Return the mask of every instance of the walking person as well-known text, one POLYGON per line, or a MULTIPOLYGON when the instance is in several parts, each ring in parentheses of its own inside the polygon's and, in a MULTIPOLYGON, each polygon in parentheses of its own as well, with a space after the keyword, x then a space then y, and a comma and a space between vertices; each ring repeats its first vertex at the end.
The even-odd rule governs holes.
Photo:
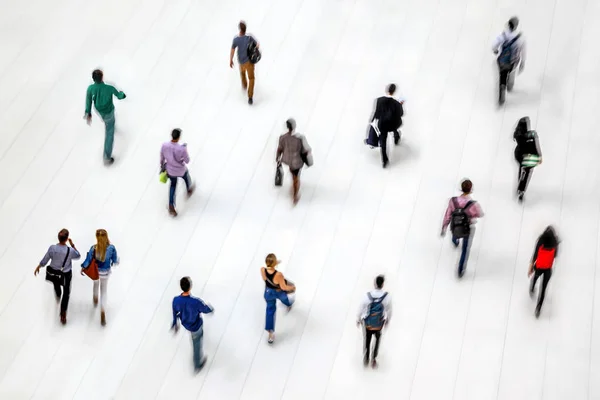
POLYGON ((296 126, 296 121, 291 118, 286 121, 286 126, 288 131, 280 136, 276 157, 276 162, 279 167, 282 163, 288 166, 293 179, 292 190, 293 203, 296 205, 300 197, 300 174, 302 169, 305 164, 310 167, 313 163, 312 154, 312 150, 305 137, 295 132, 296 126))
POLYGON ((266 267, 261 268, 261 276, 265 283, 265 287, 264 298, 266 302, 266 316, 265 329, 268 333, 268 343, 272 344, 275 339, 274 330, 275 332, 275 319, 277 307, 276 304, 277 300, 281 301, 290 311, 295 300, 290 298, 289 294, 295 293, 295 285, 287 281, 281 272, 275 269, 280 262, 274 254, 268 254, 265 260, 266 267))
POLYGON ((88 87, 87 92, 86 99, 85 118, 89 126, 92 120, 91 109, 93 103, 98 113, 104 122, 105 126, 104 159, 105 163, 109 165, 115 162, 112 156, 114 140, 115 122, 113 95, 120 100, 125 99, 126 95, 122 91, 118 91, 115 87, 105 84, 103 80, 103 72, 98 69, 93 71, 92 76, 94 83, 88 87))
POLYGON ((475 227, 476 219, 483 217, 483 212, 479 203, 471 199, 472 187, 472 182, 466 178, 461 184, 462 195, 450 198, 444 217, 441 232, 441 237, 445 236, 448 225, 450 225, 452 236, 452 242, 455 247, 459 247, 459 241, 462 240, 462 249, 458 267, 458 277, 462 278, 467 264, 470 248, 475 232, 475 227))
POLYGON ((63 228, 58 234, 58 244, 51 245, 37 267, 34 272, 34 276, 37 276, 40 270, 48 264, 46 272, 46 280, 52 283, 54 288, 57 303, 60 302, 60 321, 64 326, 67 321, 67 312, 71 289, 72 271, 72 261, 81 257, 73 242, 69 236, 69 231, 63 228), (70 247, 66 244, 69 243, 70 247))
POLYGON ((514 132, 513 138, 516 143, 514 153, 515 159, 519 165, 517 191, 518 201, 522 202, 526 190, 532 173, 534 168, 542 163, 542 155, 536 130, 531 130, 529 117, 524 117, 520 119, 514 132))
POLYGON ((387 89, 387 94, 377 99, 372 119, 372 123, 376 122, 379 132, 379 142, 381 149, 381 153, 383 168, 386 168, 389 163, 389 159, 387 153, 387 140, 389 132, 393 132, 395 145, 398 145, 401 139, 401 135, 399 130, 402 125, 402 117, 404 113, 402 102, 400 102, 393 97, 396 91, 396 84, 390 84, 387 89))
POLYGON ((177 216, 175 205, 176 190, 178 178, 182 178, 186 185, 188 197, 193 194, 195 187, 192 183, 186 164, 190 162, 186 144, 179 144, 181 133, 181 129, 174 129, 171 134, 172 140, 163 144, 161 149, 160 158, 161 171, 166 171, 170 181, 169 200, 168 210, 171 216, 177 216))
POLYGON ((191 278, 187 277, 183 277, 180 281, 180 286, 182 294, 174 298, 172 304, 173 320, 171 328, 176 334, 179 329, 178 319, 180 320, 183 327, 191 333, 192 344, 193 348, 193 362, 196 374, 205 366, 207 358, 203 352, 203 319, 201 314, 208 314, 213 312, 214 308, 199 298, 192 296, 191 292, 192 284, 191 278))
POLYGON ((385 279, 383 275, 378 275, 375 280, 375 289, 367 293, 359 308, 357 326, 364 326, 364 354, 363 361, 365 368, 371 362, 372 368, 377 368, 377 361, 383 328, 388 324, 391 318, 392 307, 389 294, 383 290, 385 279), (371 345, 373 337, 375 338, 373 351, 371 345))
POLYGON ((525 42, 521 33, 517 32, 519 21, 518 17, 512 17, 507 24, 507 29, 496 38, 492 46, 493 53, 498 55, 497 62, 499 73, 499 97, 498 102, 500 106, 504 104, 506 91, 512 91, 514 86, 515 74, 518 66, 519 72, 523 72, 525 65, 525 42))
POLYGON ((546 291, 552 272, 554 261, 558 254, 558 249, 560 241, 553 227, 549 225, 538 239, 531 260, 528 271, 528 276, 531 280, 529 289, 530 297, 534 296, 537 280, 542 276, 542 286, 538 298, 535 314, 536 318, 539 318, 544 300, 546 291))
POLYGON ((254 88, 255 82, 255 63, 259 61, 255 59, 251 59, 251 54, 259 49, 260 46, 254 37, 246 34, 247 27, 245 22, 241 21, 238 26, 239 30, 238 34, 233 40, 230 53, 230 68, 234 67, 233 57, 237 48, 237 53, 243 91, 247 89, 248 99, 248 104, 252 105, 253 103, 254 88))
POLYGON ((95 308, 98 304, 100 291, 101 319, 101 325, 106 326, 107 287, 108 281, 113 266, 118 264, 119 260, 115 246, 111 244, 106 230, 102 229, 98 229, 95 234, 97 243, 90 248, 82 265, 81 275, 84 275, 84 271, 91 266, 92 262, 96 263, 98 271, 98 279, 93 281, 93 302, 95 308))

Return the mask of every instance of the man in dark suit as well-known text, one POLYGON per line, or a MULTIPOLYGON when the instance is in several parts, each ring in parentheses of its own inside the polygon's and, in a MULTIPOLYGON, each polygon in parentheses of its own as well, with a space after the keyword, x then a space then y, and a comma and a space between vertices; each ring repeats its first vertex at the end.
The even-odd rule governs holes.
POLYGON ((387 154, 387 138, 389 132, 394 132, 394 144, 398 145, 400 141, 400 134, 399 129, 402 124, 403 108, 402 103, 392 97, 396 90, 396 84, 390 84, 387 89, 387 95, 380 97, 376 101, 375 111, 372 118, 372 122, 378 120, 377 125, 380 132, 379 142, 381 149, 383 168, 386 168, 389 162, 387 154))

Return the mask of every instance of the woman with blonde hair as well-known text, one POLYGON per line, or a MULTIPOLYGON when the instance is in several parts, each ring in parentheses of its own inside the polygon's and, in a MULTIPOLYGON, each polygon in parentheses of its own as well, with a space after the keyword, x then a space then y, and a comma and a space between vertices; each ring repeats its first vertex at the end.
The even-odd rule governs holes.
POLYGON ((96 232, 96 245, 92 246, 88 252, 85 260, 82 265, 82 276, 87 268, 95 261, 98 268, 98 273, 99 279, 93 281, 93 298, 94 306, 98 306, 98 289, 100 289, 101 303, 101 323, 104 327, 106 323, 106 318, 105 314, 107 298, 107 285, 112 266, 119 263, 116 248, 110 242, 108 236, 107 231, 99 228, 96 232))
POLYGON ((264 296, 266 303, 266 317, 265 330, 269 333, 268 342, 271 345, 274 341, 274 335, 276 308, 276 301, 279 299, 283 304, 287 306, 289 312, 295 300, 289 298, 288 295, 294 293, 296 289, 294 284, 286 280, 281 272, 275 269, 280 262, 274 254, 268 254, 265 261, 266 266, 261 269, 261 274, 265 284, 265 289, 264 296))

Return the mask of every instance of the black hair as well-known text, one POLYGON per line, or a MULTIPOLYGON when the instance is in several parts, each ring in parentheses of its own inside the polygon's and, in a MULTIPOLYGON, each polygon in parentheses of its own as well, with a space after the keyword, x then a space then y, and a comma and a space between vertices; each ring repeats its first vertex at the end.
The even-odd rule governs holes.
POLYGON ((557 247, 559 243, 559 240, 553 227, 552 226, 548 226, 542 234, 539 239, 542 246, 546 248, 552 249, 557 247))
POLYGON ((241 34, 242 32, 243 36, 246 32, 247 27, 245 22, 241 20, 238 26, 241 34))
POLYGON ((177 128, 172 130, 172 139, 174 140, 178 140, 180 138, 182 130, 177 128))
POLYGON ((183 277, 180 281, 180 287, 183 292, 189 292, 191 288, 192 285, 191 278, 187 277, 183 277))
POLYGON ((291 132, 295 130, 296 126, 296 121, 292 118, 291 118, 286 121, 286 126, 289 132, 291 132))
POLYGON ((103 81, 103 72, 99 69, 95 69, 92 74, 92 78, 94 82, 99 83, 103 81))
POLYGON ((69 231, 66 229, 62 229, 58 234, 58 238, 59 242, 63 244, 66 243, 69 237, 69 231))
POLYGON ((470 193, 472 190, 472 186, 473 186, 472 182, 468 179, 465 179, 461 184, 461 189, 463 193, 470 193))
POLYGON ((382 289, 385 281, 385 277, 382 275, 380 275, 376 277, 375 282, 376 286, 378 289, 382 289))
POLYGON ((519 23, 519 19, 516 17, 512 17, 508 22, 508 26, 511 31, 513 31, 517 29, 519 23))
POLYGON ((388 87, 388 92, 391 96, 392 95, 395 93, 396 89, 396 85, 392 83, 388 87))
POLYGON ((526 117, 523 117, 518 121, 517 126, 515 129, 516 132, 521 133, 527 133, 530 129, 530 121, 529 117, 525 116, 526 117))

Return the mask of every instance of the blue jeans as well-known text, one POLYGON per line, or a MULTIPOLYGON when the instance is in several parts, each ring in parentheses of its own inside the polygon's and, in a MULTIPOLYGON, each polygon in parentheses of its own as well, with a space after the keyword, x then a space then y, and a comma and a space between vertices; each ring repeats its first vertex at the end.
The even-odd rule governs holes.
POLYGON ((291 307, 293 303, 289 298, 286 292, 269 288, 266 288, 265 291, 264 296, 266 303, 266 315, 265 330, 273 333, 275 326, 276 302, 278 298, 282 303, 288 307, 291 307))
POLYGON ((178 178, 183 178, 184 181, 186 185, 187 190, 190 190, 191 186, 191 180, 188 171, 186 171, 184 175, 181 177, 177 177, 169 176, 170 182, 169 201, 169 205, 173 207, 175 207, 175 198, 177 182, 178 178))
MULTIPOLYGON (((470 251, 470 245, 472 241, 473 236, 475 232, 475 228, 472 225, 470 235, 469 237, 462 238, 462 249, 460 258, 458 266, 458 273, 461 274, 463 273, 467 263, 470 251)), ((455 246, 458 246, 461 239, 457 238, 453 236, 452 241, 455 246)))
POLYGON ((191 332, 191 336, 193 348, 193 359, 195 369, 200 369, 202 365, 203 353, 203 328, 201 327, 197 332, 191 332))
POLYGON ((105 132, 104 153, 104 160, 110 160, 112 156, 114 141, 115 121, 114 110, 109 113, 105 115, 101 115, 102 118, 105 124, 105 132))

